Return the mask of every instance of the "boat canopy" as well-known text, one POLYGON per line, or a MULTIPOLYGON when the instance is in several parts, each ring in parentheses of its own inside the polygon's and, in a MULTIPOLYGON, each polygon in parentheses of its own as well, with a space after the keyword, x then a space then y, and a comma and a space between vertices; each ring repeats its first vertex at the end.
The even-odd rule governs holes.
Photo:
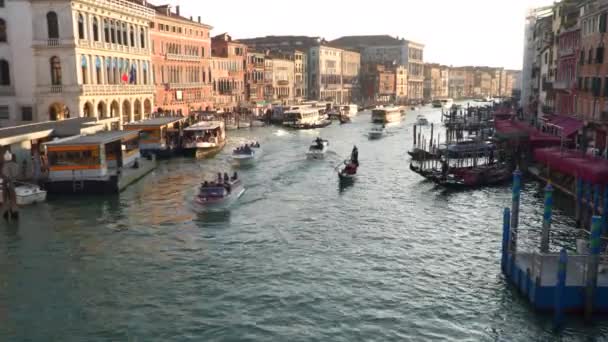
POLYGON ((561 173, 576 177, 577 176, 588 182, 599 185, 608 185, 608 160, 590 155, 584 155, 581 151, 571 150, 561 150, 558 148, 543 148, 534 150, 534 157, 539 162, 550 167, 550 169, 555 170, 561 173))
POLYGON ((555 136, 540 131, 533 126, 528 125, 523 122, 515 120, 495 120, 496 136, 499 139, 511 141, 528 140, 533 147, 545 147, 549 146, 560 145, 562 141, 561 137, 555 136))
POLYGON ((184 130, 187 131, 202 131, 213 130, 222 128, 223 124, 222 122, 218 121, 203 121, 189 127, 184 130))
POLYGON ((563 116, 552 116, 546 123, 546 125, 555 127, 560 130, 565 138, 572 136, 576 133, 583 127, 584 123, 580 120, 571 117, 563 116))

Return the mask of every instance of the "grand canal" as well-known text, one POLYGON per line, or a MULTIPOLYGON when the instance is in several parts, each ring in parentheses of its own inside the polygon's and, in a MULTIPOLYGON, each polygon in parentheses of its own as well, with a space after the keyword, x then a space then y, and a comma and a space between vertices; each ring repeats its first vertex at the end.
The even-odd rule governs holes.
MULTIPOLYGON (((211 160, 176 159, 162 162, 157 170, 118 196, 77 198, 51 198, 46 204, 24 209, 18 225, 0 225, 0 341, 414 341, 437 340, 503 341, 596 340, 608 338, 607 322, 589 327, 575 320, 559 336, 552 331, 551 317, 534 313, 512 288, 507 286, 499 270, 502 208, 510 204, 509 185, 468 191, 447 191, 426 182, 408 169, 407 149, 411 146, 413 126, 417 112, 409 113, 404 123, 389 128, 390 134, 382 140, 369 141, 365 135, 370 126, 368 114, 360 114, 353 124, 307 132, 268 127, 230 133, 230 142, 224 152, 211 160), (230 150, 241 142, 253 140, 261 141, 264 154, 256 166, 238 172, 249 190, 228 213, 194 214, 187 204, 200 180, 219 171, 230 171, 230 150), (350 187, 340 188, 333 168, 348 155, 354 143, 360 148, 360 178, 350 187), (331 142, 328 161, 306 162, 304 151, 318 133, 331 142)), ((523 193, 522 220, 526 229, 540 228, 542 196, 537 183, 527 182, 523 193)), ((566 230, 571 218, 558 210, 555 216, 555 245, 571 245, 576 233, 566 230)), ((428 108, 425 112, 431 121, 439 122, 439 113, 428 108)))

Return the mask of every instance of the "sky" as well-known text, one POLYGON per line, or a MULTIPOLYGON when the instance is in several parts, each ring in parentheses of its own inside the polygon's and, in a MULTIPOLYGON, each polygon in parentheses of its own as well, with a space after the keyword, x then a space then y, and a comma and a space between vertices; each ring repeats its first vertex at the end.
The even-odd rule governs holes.
POLYGON ((377 0, 370 1, 352 0, 310 0, 296 1, 274 0, 251 1, 185 0, 151 0, 153 4, 168 3, 180 5, 182 17, 201 16, 203 22, 214 27, 212 35, 228 32, 235 39, 274 35, 300 35, 317 36, 330 40, 347 35, 366 35, 389 34, 425 44, 424 61, 456 66, 472 65, 502 67, 521 70, 523 59, 523 48, 525 17, 527 9, 552 4, 551 0, 377 0))

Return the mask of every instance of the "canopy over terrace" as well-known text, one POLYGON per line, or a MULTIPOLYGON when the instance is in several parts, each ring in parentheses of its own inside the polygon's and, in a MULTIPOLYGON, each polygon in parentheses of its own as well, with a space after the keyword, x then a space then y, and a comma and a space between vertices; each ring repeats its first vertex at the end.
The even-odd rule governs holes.
POLYGON ((554 128, 558 131, 558 135, 562 135, 567 138, 573 135, 579 131, 584 125, 583 121, 571 117, 565 116, 553 116, 546 121, 546 126, 554 128))
POLYGON ((551 169, 570 176, 578 177, 587 182, 600 185, 608 185, 608 160, 588 155, 584 155, 581 151, 567 150, 562 151, 558 148, 542 148, 534 151, 534 156, 537 161, 547 166, 551 169))
POLYGON ((496 137, 499 139, 517 143, 521 141, 528 141, 533 148, 561 145, 562 138, 557 136, 551 135, 540 131, 534 127, 520 121, 514 120, 495 120, 496 137))

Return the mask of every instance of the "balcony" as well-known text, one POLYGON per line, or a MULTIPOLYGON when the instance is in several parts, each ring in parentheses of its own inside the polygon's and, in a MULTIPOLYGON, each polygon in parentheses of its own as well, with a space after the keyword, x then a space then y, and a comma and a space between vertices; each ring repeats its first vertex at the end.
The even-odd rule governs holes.
POLYGON ((129 84, 115 85, 116 84, 108 85, 90 84, 80 85, 80 90, 83 95, 135 95, 146 94, 153 95, 155 88, 153 85, 133 85, 129 84))
POLYGON ((281 80, 277 81, 277 84, 280 86, 285 86, 289 85, 289 81, 287 80, 281 80))
POLYGON ((558 51, 559 58, 560 57, 572 56, 574 53, 574 49, 571 47, 567 48, 561 49, 558 51))
POLYGON ((575 84, 574 80, 558 80, 553 83, 553 89, 558 90, 574 90, 574 86, 575 84))
POLYGON ((210 86, 209 84, 201 83, 167 83, 165 87, 168 89, 193 89, 202 88, 210 86))
POLYGON ((181 54, 176 54, 168 53, 166 54, 166 58, 167 60, 176 61, 192 61, 194 62, 202 60, 202 57, 198 56, 187 55, 181 54))

